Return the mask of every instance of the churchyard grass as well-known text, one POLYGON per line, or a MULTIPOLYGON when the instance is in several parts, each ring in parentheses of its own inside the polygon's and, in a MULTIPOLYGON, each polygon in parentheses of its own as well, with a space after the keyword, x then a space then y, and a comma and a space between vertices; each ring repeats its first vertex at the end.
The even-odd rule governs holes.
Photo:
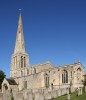
MULTIPOLYGON (((86 100, 86 93, 81 94, 83 95, 77 96, 77 93, 75 92, 73 93, 72 93, 70 97, 72 98, 69 100, 86 100)), ((67 100, 67 95, 65 95, 61 96, 50 100, 67 100)))

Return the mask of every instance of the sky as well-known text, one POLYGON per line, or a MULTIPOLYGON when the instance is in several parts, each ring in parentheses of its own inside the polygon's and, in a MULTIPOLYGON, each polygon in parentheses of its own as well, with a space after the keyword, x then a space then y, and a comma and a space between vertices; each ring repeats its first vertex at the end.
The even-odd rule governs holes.
POLYGON ((86 70, 86 0, 0 0, 0 70, 3 70, 8 78, 9 76, 10 78, 10 72, 11 58, 14 51, 15 42, 16 38, 17 26, 18 26, 19 10, 21 7, 22 11, 22 17, 23 23, 24 35, 26 51, 28 53, 30 61, 30 65, 38 64, 43 63, 47 61, 49 61, 55 66, 60 66, 62 65, 75 63, 79 61, 82 63, 86 70))

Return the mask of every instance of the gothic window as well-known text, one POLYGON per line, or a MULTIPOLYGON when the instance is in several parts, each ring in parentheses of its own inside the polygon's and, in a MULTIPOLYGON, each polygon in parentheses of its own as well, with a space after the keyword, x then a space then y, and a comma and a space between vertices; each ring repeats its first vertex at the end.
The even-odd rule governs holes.
POLYGON ((68 83, 68 73, 65 69, 62 73, 62 83, 68 83))
POLYGON ((21 68, 23 68, 23 56, 21 56, 21 68))
POLYGON ((45 87, 48 88, 49 86, 49 76, 46 74, 45 73, 44 79, 45 83, 45 87))
POLYGON ((26 67, 26 58, 24 56, 24 67, 26 67))
POLYGON ((81 68, 78 68, 77 71, 77 81, 80 82, 81 81, 81 77, 82 73, 81 68))

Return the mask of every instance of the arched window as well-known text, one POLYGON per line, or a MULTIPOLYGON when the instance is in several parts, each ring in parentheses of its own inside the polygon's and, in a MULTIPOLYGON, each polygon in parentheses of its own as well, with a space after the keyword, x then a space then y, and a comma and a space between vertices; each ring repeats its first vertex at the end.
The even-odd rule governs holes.
POLYGON ((24 67, 26 67, 26 58, 24 56, 24 67))
POLYGON ((68 73, 65 69, 62 73, 62 83, 68 83, 68 73))
POLYGON ((21 68, 23 68, 23 56, 21 56, 21 68))
POLYGON ((77 80, 79 83, 82 79, 82 72, 81 68, 78 68, 77 71, 77 80))
POLYGON ((45 87, 48 88, 49 86, 49 77, 46 73, 44 76, 45 87))

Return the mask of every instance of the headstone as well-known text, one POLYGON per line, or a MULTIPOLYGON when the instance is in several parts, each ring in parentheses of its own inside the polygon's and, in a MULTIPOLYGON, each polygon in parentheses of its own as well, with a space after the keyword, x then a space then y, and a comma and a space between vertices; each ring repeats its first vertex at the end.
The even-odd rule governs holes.
POLYGON ((80 88, 80 95, 82 95, 82 88, 80 88))
POLYGON ((10 91, 10 96, 11 100, 14 100, 12 89, 10 91))
POLYGON ((42 93, 38 92, 37 93, 36 91, 34 100, 44 100, 44 97, 42 93))
POLYGON ((59 88, 58 92, 58 96, 61 96, 61 90, 59 88))
POLYGON ((30 93, 27 93, 27 100, 33 100, 34 96, 32 92, 28 92, 30 93))
POLYGON ((51 98, 56 98, 57 96, 57 90, 55 90, 51 92, 51 98))
POLYGON ((3 100, 3 96, 1 92, 0 95, 0 100, 3 100))
POLYGON ((27 98, 27 90, 25 90, 23 91, 24 99, 26 100, 27 98))
POLYGON ((85 93, 86 91, 86 85, 85 87, 85 93))
POLYGON ((70 94, 68 92, 67 96, 67 100, 70 100, 70 94))
POLYGON ((16 98, 18 98, 15 100, 24 100, 23 95, 23 93, 18 93, 16 98))
POLYGON ((78 94, 76 95, 80 96, 80 88, 78 88, 77 92, 78 90, 78 94))

